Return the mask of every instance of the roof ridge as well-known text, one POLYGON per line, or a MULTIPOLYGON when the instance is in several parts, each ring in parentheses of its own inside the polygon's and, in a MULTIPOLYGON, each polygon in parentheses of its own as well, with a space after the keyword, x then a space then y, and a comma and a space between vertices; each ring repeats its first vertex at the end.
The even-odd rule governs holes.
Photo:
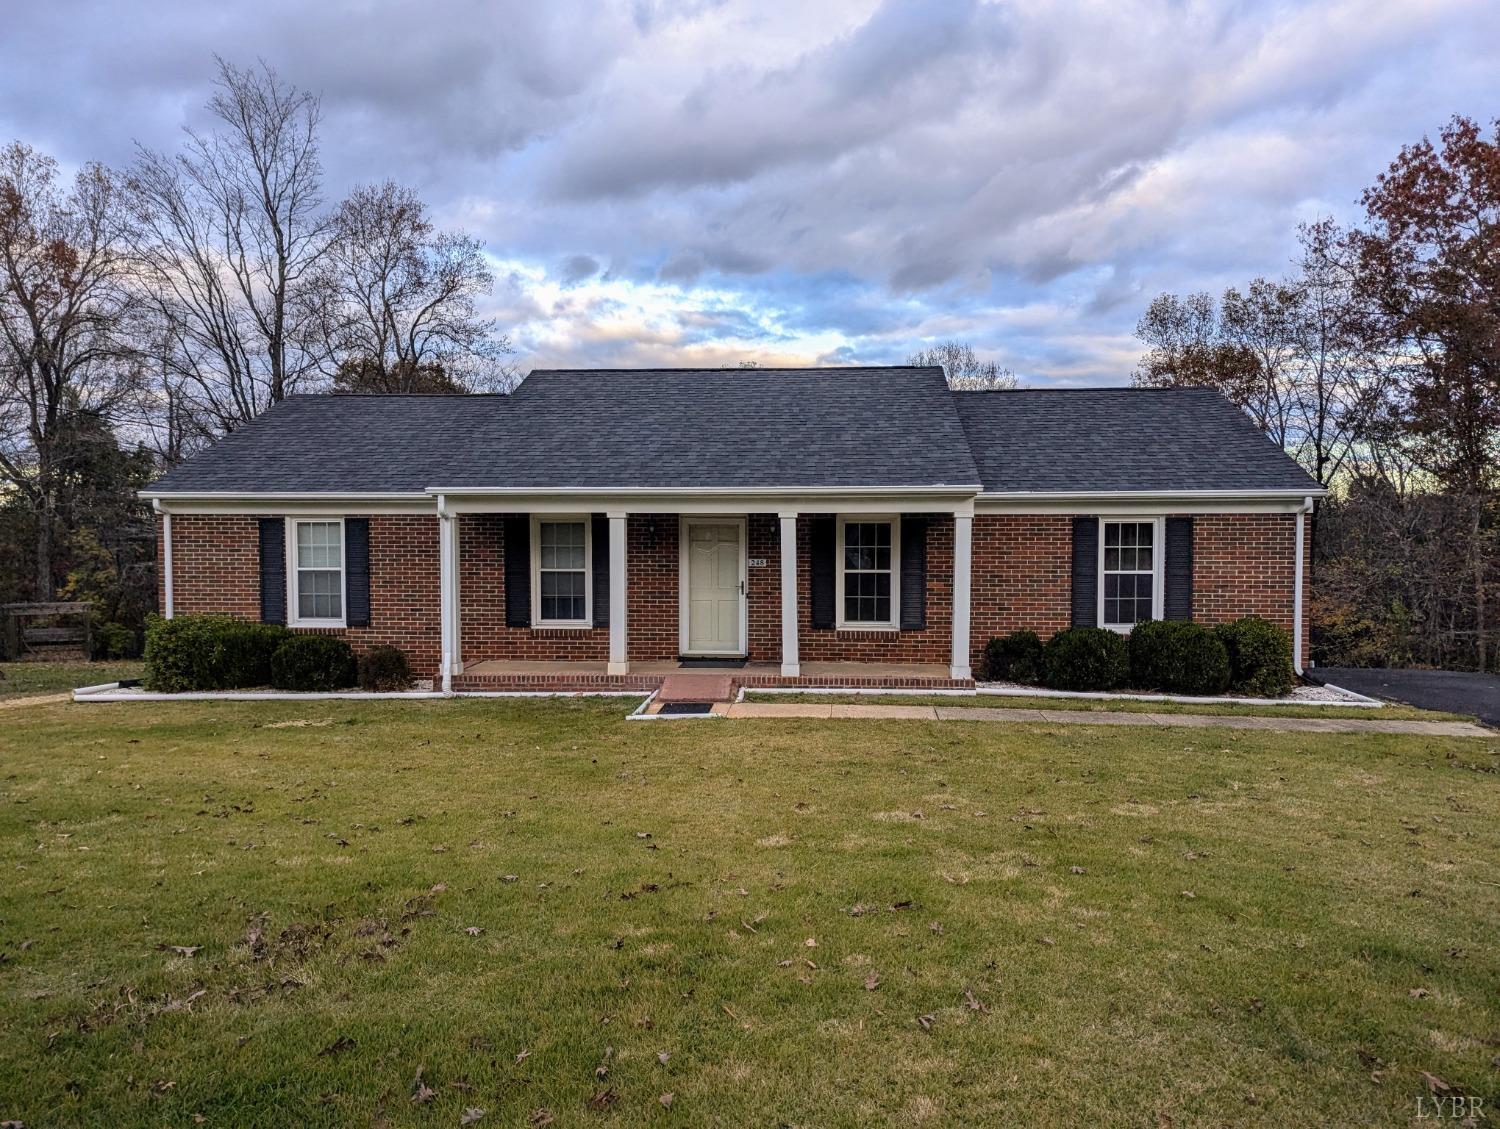
POLYGON ((735 366, 672 366, 604 367, 542 368, 531 369, 529 373, 596 373, 707 372, 833 372, 866 371, 898 369, 915 370, 937 369, 942 366, 932 365, 887 364, 883 365, 788 365, 739 367, 735 366))

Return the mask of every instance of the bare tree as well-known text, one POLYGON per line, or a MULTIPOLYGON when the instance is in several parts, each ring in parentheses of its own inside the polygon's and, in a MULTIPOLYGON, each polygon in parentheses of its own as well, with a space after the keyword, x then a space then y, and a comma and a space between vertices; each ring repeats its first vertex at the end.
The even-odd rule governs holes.
POLYGON ((1293 455, 1322 484, 1329 485, 1357 458, 1368 458, 1372 423, 1385 401, 1386 365, 1370 345, 1361 303, 1355 289, 1355 270, 1338 229, 1326 223, 1302 228, 1303 255, 1300 272, 1285 280, 1254 279, 1243 291, 1230 287, 1217 302, 1209 294, 1161 295, 1151 303, 1136 332, 1149 347, 1134 373, 1134 384, 1151 387, 1212 386, 1241 407, 1266 435, 1293 455))
POLYGON ((478 302, 494 283, 480 243, 464 233, 436 230, 416 192, 388 181, 381 185, 357 187, 332 215, 332 242, 318 269, 317 292, 325 302, 322 329, 336 389, 389 392, 507 390, 514 384, 514 371, 503 362, 511 347, 494 322, 478 313, 478 302))
POLYGON ((164 369, 215 429, 231 431, 282 399, 318 371, 313 325, 322 303, 312 292, 316 265, 329 245, 328 219, 323 212, 318 139, 319 104, 315 95, 284 83, 270 67, 240 68, 219 58, 217 89, 207 106, 218 122, 213 133, 188 132, 184 151, 174 156, 142 149, 132 171, 131 188, 139 229, 135 249, 140 274, 155 313, 164 369))
POLYGON ((1018 380, 1014 373, 994 362, 980 359, 969 344, 955 341, 946 341, 913 353, 908 359, 908 365, 942 367, 950 389, 962 391, 1010 390, 1017 387, 1018 380))
POLYGON ((121 362, 122 346, 117 332, 131 299, 124 282, 127 231, 117 181, 100 165, 84 166, 68 189, 61 183, 56 161, 17 141, 0 150, 0 479, 26 499, 35 514, 35 589, 38 600, 50 600, 54 591, 53 556, 60 498, 72 464, 87 462, 80 445, 101 429, 79 425, 87 416, 106 422, 131 388, 131 366, 121 362))

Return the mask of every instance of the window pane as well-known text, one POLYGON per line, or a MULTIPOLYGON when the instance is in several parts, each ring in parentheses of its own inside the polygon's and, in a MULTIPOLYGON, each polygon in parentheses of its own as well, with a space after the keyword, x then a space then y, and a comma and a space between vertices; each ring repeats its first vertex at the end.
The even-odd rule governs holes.
POLYGON ((342 618, 341 575, 338 571, 322 570, 297 570, 297 587, 298 617, 306 619, 337 619, 342 618))
POLYGON ((302 568, 341 568, 340 522, 296 522, 297 567, 302 568))
POLYGON ((545 621, 582 621, 586 615, 585 592, 585 572, 579 571, 541 571, 540 576, 540 618, 545 621))
POLYGON ((540 567, 544 569, 558 568, 569 569, 580 569, 584 568, 585 532, 583 522, 542 522, 539 529, 540 551, 540 567))

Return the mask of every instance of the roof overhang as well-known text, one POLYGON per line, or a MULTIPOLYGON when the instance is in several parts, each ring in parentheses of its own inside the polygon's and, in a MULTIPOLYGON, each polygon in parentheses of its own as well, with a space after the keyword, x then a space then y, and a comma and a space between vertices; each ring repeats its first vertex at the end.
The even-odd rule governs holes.
POLYGON ((971 512, 978 485, 913 485, 903 484, 837 487, 687 487, 678 489, 645 487, 477 488, 473 487, 429 488, 429 493, 441 498, 444 512, 575 512, 593 509, 639 513, 740 513, 763 512, 869 512, 904 511, 971 512))
POLYGON ((327 492, 163 491, 147 489, 139 492, 139 497, 151 502, 154 512, 177 514, 278 514, 306 512, 418 513, 436 513, 436 501, 424 492, 386 493, 356 492, 327 492))
POLYGON ((1075 514, 1151 512, 1199 513, 1253 512, 1292 513, 1308 511, 1315 499, 1325 496, 1329 492, 1321 487, 1312 486, 1302 489, 1147 491, 983 492, 974 499, 976 513, 1075 514))

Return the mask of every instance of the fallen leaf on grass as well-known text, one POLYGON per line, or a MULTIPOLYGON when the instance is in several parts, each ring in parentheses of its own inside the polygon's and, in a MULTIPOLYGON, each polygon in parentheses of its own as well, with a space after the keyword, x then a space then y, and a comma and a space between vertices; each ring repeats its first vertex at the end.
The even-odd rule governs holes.
POLYGON ((1070 867, 1070 872, 1075 875, 1082 875, 1087 873, 1086 868, 1074 865, 1070 867))
POLYGON ((413 1103, 425 1104, 431 1101, 436 1095, 436 1091, 427 1085, 423 1080, 423 1073, 426 1065, 419 1065, 414 1078, 413 1091, 410 1099, 413 1103))
POLYGON ((937 1017, 933 1014, 925 1014, 918 1016, 917 1021, 924 1031, 930 1031, 937 1017))
POLYGON ((1414 999, 1420 999, 1428 997, 1430 993, 1429 989, 1422 987, 1417 987, 1409 990, 1410 997, 1414 999))
POLYGON ((674 1094, 671 1092, 663 1092, 658 1099, 659 1103, 665 1108, 670 1108, 674 1099, 674 1094))
POLYGON ((866 991, 876 991, 880 986, 880 980, 877 974, 873 973, 864 980, 864 987, 866 991))
POLYGON ((612 1089, 606 1088, 593 1094, 589 1103, 594 1110, 603 1110, 608 1108, 617 1101, 618 1097, 612 1089))
POLYGON ((332 1056, 354 1048, 357 1044, 353 1039, 345 1035, 342 1035, 331 1044, 318 1052, 319 1057, 332 1056))
POLYGON ((528 1124, 539 1127, 550 1125, 555 1119, 554 1115, 544 1107, 538 1107, 532 1111, 528 1119, 528 1124))
POLYGON ((656 1057, 661 1065, 667 1065, 671 1057, 670 1052, 664 1051, 659 1051, 656 1057))
POLYGON ((465 928, 466 933, 471 936, 478 936, 484 933, 484 928, 472 925, 465 928))
POLYGON ((520 1064, 530 1057, 531 1052, 527 1049, 523 1049, 515 1055, 514 1064, 518 1065, 520 1064))
POLYGON ((809 937, 804 942, 804 946, 808 948, 813 948, 817 947, 817 942, 815 938, 809 937))
POLYGON ((1420 1072, 1423 1080, 1430 1092, 1435 1095, 1441 1096, 1453 1092, 1453 1087, 1442 1079, 1424 1070, 1420 1072))
POLYGON ((989 1008, 978 999, 971 988, 966 988, 964 994, 966 1003, 969 1010, 982 1013, 989 1013, 989 1008))
POLYGON ((180 955, 190 957, 200 950, 202 946, 190 946, 168 945, 163 943, 156 946, 157 951, 170 952, 180 955))
POLYGON ((459 1121, 460 1126, 466 1126, 474 1124, 484 1117, 486 1112, 484 1109, 475 1107, 467 1107, 460 1116, 459 1121))

